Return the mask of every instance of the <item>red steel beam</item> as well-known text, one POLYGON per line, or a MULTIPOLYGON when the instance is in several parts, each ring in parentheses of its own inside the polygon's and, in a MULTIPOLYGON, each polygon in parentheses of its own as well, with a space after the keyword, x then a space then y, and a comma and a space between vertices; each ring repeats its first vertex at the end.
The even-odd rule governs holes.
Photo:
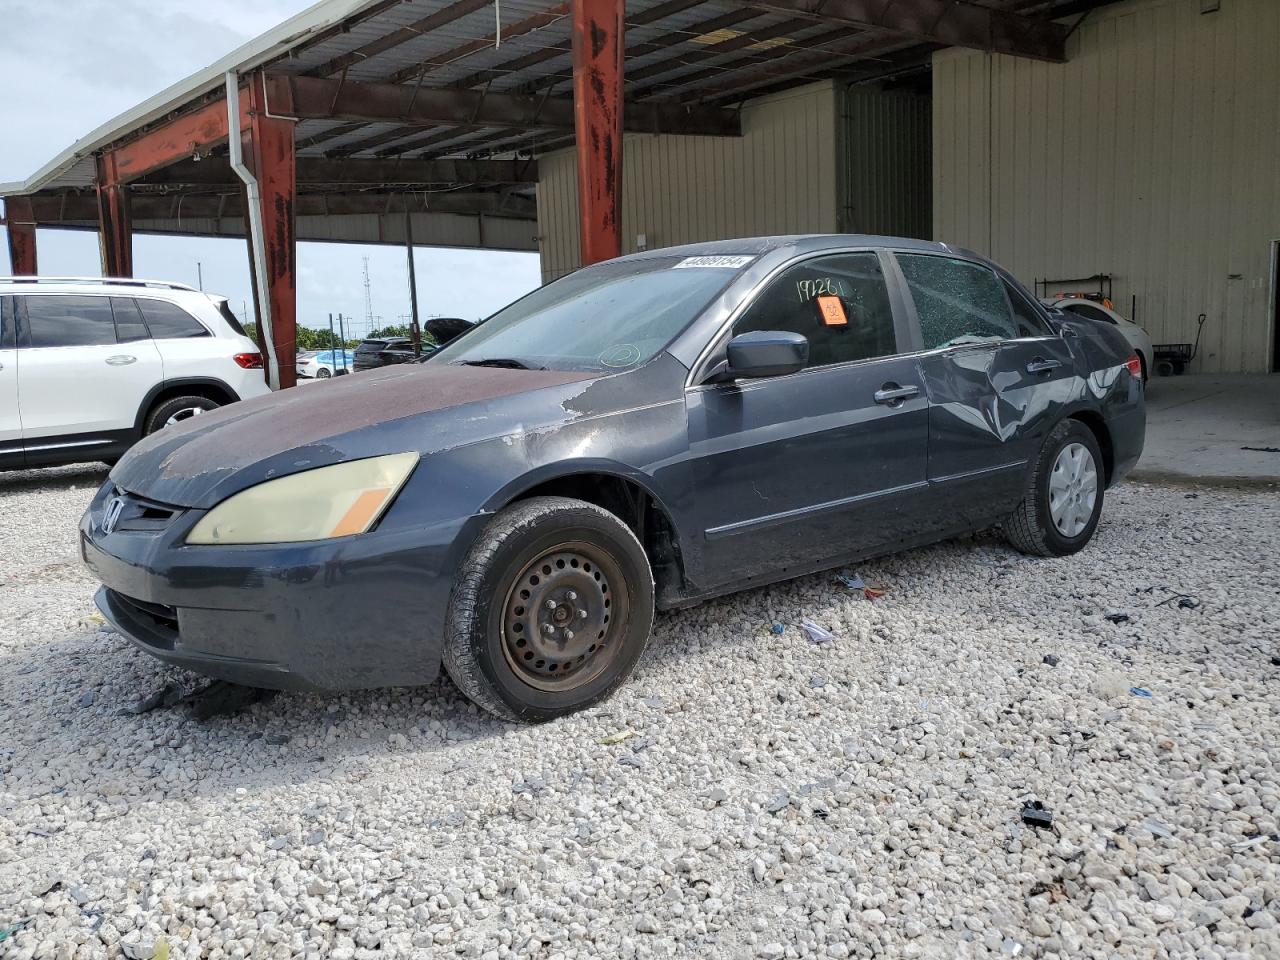
POLYGON ((586 265, 621 256, 621 201, 623 150, 623 100, 624 0, 573 0, 572 32, 575 121, 582 265, 586 265))
POLYGON ((100 247, 103 277, 133 277, 132 236, 131 212, 127 187, 120 182, 115 154, 107 153, 97 157, 96 183, 100 247))
POLYGON ((266 284, 281 389, 296 386, 296 212, 297 182, 294 121, 268 116, 264 73, 260 71, 250 76, 248 100, 251 167, 259 188, 265 245, 266 284))
MULTIPOLYGON (((193 111, 173 118, 148 131, 137 138, 111 150, 118 180, 123 184, 183 159, 189 158, 196 152, 205 153, 213 146, 225 141, 228 137, 227 106, 225 98, 221 97, 193 111)), ((241 130, 248 125, 248 111, 247 98, 241 98, 241 130)))
POLYGON ((10 197, 5 199, 5 206, 8 243, 12 274, 16 276, 34 276, 38 274, 36 231, 35 219, 30 198, 26 197, 10 197))

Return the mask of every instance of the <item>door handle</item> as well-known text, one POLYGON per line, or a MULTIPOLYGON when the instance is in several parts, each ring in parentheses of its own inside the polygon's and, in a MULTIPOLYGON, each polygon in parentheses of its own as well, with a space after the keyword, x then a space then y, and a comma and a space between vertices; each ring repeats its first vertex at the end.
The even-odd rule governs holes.
POLYGON ((881 389, 875 392, 874 397, 876 403, 892 406, 900 405, 904 400, 918 396, 920 387, 913 385, 899 386, 891 382, 883 385, 881 389))
POLYGON ((127 365, 136 362, 137 357, 130 355, 118 355, 106 358, 105 362, 110 365, 119 366, 127 365))
POLYGON ((1061 361, 1051 359, 1047 360, 1038 358, 1026 364, 1026 371, 1031 374, 1044 373, 1060 368, 1062 365, 1061 361))

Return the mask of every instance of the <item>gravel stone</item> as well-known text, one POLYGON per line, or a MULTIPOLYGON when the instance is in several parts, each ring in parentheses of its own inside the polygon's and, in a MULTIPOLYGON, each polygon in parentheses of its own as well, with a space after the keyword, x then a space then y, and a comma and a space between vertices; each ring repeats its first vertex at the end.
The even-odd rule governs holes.
POLYGON ((1128 485, 1110 491, 1096 543, 1075 557, 1026 559, 988 533, 859 565, 858 574, 888 591, 869 604, 824 573, 658 617, 654 640, 629 684, 590 711, 534 728, 505 723, 476 711, 443 679, 424 689, 279 696, 205 722, 164 703, 139 716, 117 712, 160 689, 193 690, 198 680, 138 653, 94 616, 94 580, 79 566, 75 525, 104 471, 73 468, 0 475, 0 928, 30 917, 4 944, 6 959, 150 956, 162 937, 175 959, 469 957, 491 960, 696 957, 976 958, 1005 956, 1280 960, 1280 670, 1273 661, 1280 621, 1280 503, 1273 493, 1128 485), (813 645, 798 628, 772 635, 771 623, 823 624, 838 639, 813 645), (1019 813, 1033 797, 1054 813, 1050 830, 1028 828, 1019 813), (622 729, 637 733, 625 746, 601 744, 622 729), (643 766, 625 763, 642 741, 643 766))

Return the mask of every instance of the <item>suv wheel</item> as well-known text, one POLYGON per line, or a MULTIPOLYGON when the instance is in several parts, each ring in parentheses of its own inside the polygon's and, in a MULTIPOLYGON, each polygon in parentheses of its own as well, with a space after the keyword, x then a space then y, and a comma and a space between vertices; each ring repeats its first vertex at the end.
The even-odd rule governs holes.
POLYGON ((1021 552, 1042 556, 1065 556, 1079 551, 1091 540, 1101 515, 1104 497, 1103 459, 1097 442, 1091 430, 1078 420, 1068 419, 1058 424, 1050 433, 1028 478, 1023 500, 1003 524, 1004 536, 1021 552))
POLYGON ((630 528, 613 514, 588 502, 556 497, 540 497, 517 503, 496 516, 474 545, 459 570, 446 624, 443 663, 452 680, 470 700, 502 718, 539 723, 578 710, 605 698, 630 675, 648 641, 654 618, 654 584, 646 553, 630 528))
POLYGON ((193 395, 172 398, 155 406, 145 422, 144 435, 149 435, 167 426, 182 422, 204 413, 218 408, 220 404, 206 397, 193 395))

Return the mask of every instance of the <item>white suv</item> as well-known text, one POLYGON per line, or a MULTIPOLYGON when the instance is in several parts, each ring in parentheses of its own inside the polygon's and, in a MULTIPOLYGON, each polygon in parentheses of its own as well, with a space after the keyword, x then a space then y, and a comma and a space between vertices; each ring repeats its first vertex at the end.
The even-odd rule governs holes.
POLYGON ((25 277, 0 279, 0 470, 86 461, 114 461, 138 439, 167 425, 243 398, 267 393, 259 350, 246 335, 225 300, 180 284, 138 280, 25 277))

